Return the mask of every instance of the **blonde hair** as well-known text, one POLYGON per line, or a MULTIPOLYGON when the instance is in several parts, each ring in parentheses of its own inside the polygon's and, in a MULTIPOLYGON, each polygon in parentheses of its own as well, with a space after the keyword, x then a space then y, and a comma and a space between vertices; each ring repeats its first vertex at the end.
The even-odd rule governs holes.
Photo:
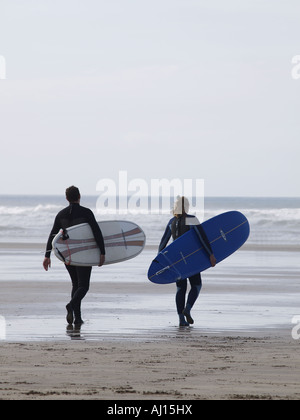
POLYGON ((177 198, 174 204, 173 209, 173 215, 178 218, 182 215, 185 214, 187 214, 189 210, 189 201, 186 197, 182 196, 177 196, 177 198))

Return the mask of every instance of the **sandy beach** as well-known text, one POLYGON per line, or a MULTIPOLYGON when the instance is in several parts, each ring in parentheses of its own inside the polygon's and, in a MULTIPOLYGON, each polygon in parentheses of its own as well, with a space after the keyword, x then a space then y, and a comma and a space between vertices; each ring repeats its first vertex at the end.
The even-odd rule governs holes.
POLYGON ((48 342, 1 343, 1 368, 0 395, 2 399, 107 399, 112 400, 159 399, 163 400, 232 399, 300 399, 299 374, 300 359, 299 345, 284 334, 240 336, 236 335, 226 336, 213 334, 209 335, 183 331, 178 331, 168 338, 146 338, 140 341, 133 340, 48 342))
MULTIPOLYGON (((69 298, 70 286, 64 267, 57 261, 53 261, 52 272, 46 273, 40 269, 41 255, 37 246, 12 246, 1 249, 1 314, 5 322, 5 334, 0 341, 1 352, 0 377, 0 399, 86 399, 119 400, 175 400, 224 399, 300 399, 300 341, 292 338, 292 319, 298 312, 298 276, 296 268, 290 263, 288 269, 279 273, 277 268, 269 266, 270 251, 254 256, 246 250, 239 252, 229 265, 224 264, 219 271, 209 271, 204 276, 204 285, 200 299, 193 311, 196 324, 188 328, 179 328, 174 306, 175 285, 157 286, 145 280, 143 269, 154 252, 149 248, 138 258, 127 263, 125 273, 122 265, 116 265, 94 271, 92 285, 83 305, 84 324, 80 331, 66 328, 65 305, 69 298), (254 257, 258 273, 246 269, 245 260, 251 265, 254 257), (26 270, 22 270, 22 260, 26 260, 26 270), (12 263, 18 251, 18 263, 12 263)), ((287 254, 296 263, 296 252, 287 254)))

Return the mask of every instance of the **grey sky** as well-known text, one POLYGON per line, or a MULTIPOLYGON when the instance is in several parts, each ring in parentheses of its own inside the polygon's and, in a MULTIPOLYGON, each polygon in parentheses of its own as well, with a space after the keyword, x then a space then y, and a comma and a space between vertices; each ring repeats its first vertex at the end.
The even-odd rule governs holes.
POLYGON ((292 78, 292 57, 300 54, 300 4, 298 0, 72 0, 0 0, 0 53, 6 60, 6 80, 0 80, 0 193, 35 194, 42 193, 59 194, 70 184, 77 184, 85 194, 96 194, 96 184, 102 178, 118 179, 119 170, 128 170, 128 179, 141 178, 149 181, 153 178, 204 178, 206 195, 240 196, 299 196, 300 157, 300 81, 292 78))

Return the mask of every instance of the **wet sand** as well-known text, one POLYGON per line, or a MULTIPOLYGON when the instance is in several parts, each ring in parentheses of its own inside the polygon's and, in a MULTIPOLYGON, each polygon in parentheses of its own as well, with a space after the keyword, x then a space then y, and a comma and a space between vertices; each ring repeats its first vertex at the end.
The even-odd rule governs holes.
POLYGON ((51 273, 45 273, 40 269, 42 257, 34 246, 1 249, 0 258, 2 331, 0 327, 0 399, 78 399, 141 400, 256 399, 300 399, 300 340, 292 339, 292 318, 299 313, 297 257, 296 253, 280 253, 279 258, 269 252, 256 254, 251 251, 241 251, 236 259, 214 271, 210 270, 203 276, 203 291, 193 311, 195 325, 188 328, 179 328, 174 302, 175 285, 160 286, 152 284, 145 279, 144 268, 152 258, 152 251, 148 249, 139 257, 123 266, 116 265, 94 272, 91 288, 83 303, 83 315, 85 323, 80 330, 66 328, 65 305, 69 299, 70 285, 63 266, 54 261, 51 273))

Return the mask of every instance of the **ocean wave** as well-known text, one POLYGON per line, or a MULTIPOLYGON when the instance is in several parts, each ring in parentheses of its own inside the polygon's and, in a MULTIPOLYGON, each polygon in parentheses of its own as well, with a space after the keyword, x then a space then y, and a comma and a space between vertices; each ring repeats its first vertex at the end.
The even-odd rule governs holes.
MULTIPOLYGON (((249 219, 251 234, 248 243, 296 243, 300 244, 300 205, 290 200, 280 199, 273 203, 268 200, 263 201, 259 200, 229 200, 217 199, 204 207, 204 221, 212 217, 231 210, 241 211, 249 219)), ((43 240, 47 239, 56 215, 64 206, 64 201, 49 197, 5 198, 0 200, 0 234, 1 240, 12 236, 34 238, 43 240)), ((97 209, 95 198, 81 204, 92 209, 97 220, 113 220, 122 219, 134 221, 143 228, 147 236, 147 242, 155 244, 159 242, 168 221, 172 216, 170 211, 166 208, 162 213, 158 208, 149 213, 143 212, 138 209, 133 209, 129 212, 125 209, 116 213, 107 208, 97 209)))
POLYGON ((61 210, 61 206, 50 204, 42 205, 44 204, 40 204, 36 206, 0 206, 0 215, 18 215, 36 213, 52 212, 59 211, 60 208, 61 210))
POLYGON ((0 206, 0 215, 5 215, 3 216, 10 215, 16 215, 23 214, 29 211, 27 207, 12 207, 0 206))
POLYGON ((248 213, 249 217, 253 218, 252 219, 261 221, 262 220, 272 220, 273 222, 280 221, 280 222, 284 221, 288 222, 293 221, 291 222, 299 221, 300 219, 300 209, 281 208, 283 209, 260 209, 244 210, 245 214, 248 213))
MULTIPOLYGON (((264 226, 268 225, 281 226, 292 226, 297 229, 298 225, 300 228, 300 209, 281 208, 283 209, 237 209, 241 212, 246 216, 249 221, 251 225, 264 226)), ((205 219, 208 219, 224 212, 229 211, 227 209, 214 210, 210 209, 205 212, 205 219)))

